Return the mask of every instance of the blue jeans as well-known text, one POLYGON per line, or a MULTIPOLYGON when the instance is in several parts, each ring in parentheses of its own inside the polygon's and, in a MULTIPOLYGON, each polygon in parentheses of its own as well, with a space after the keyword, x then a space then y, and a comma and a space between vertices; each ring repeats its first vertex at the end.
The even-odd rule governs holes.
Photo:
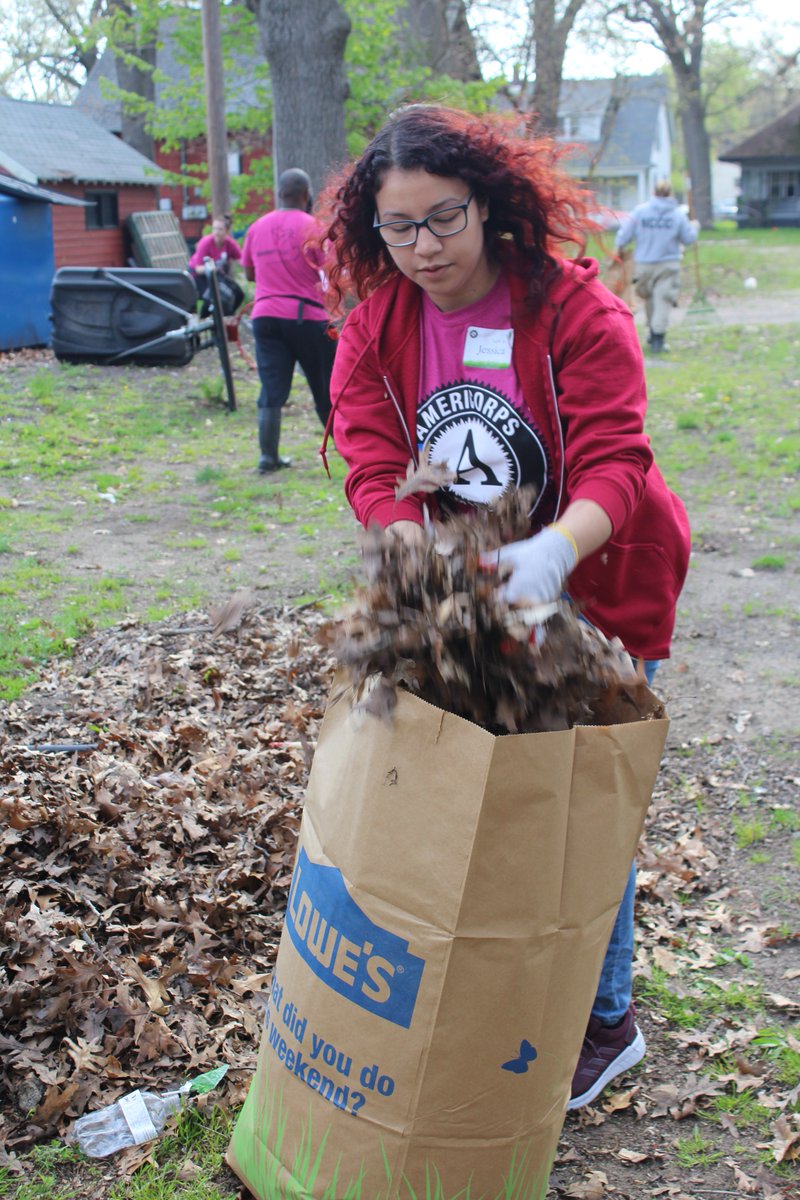
MULTIPOLYGON (((636 868, 633 864, 609 942, 592 1011, 592 1015, 604 1025, 613 1025, 622 1019, 627 1011, 632 999, 632 968, 634 944, 634 907, 636 883, 636 868)), ((660 660, 644 661, 645 676, 648 684, 652 684, 660 660)))

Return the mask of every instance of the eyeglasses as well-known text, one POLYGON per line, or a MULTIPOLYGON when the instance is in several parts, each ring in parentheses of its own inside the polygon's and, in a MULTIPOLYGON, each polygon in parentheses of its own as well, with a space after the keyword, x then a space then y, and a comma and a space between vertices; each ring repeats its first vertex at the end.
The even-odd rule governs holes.
POLYGON ((419 221, 409 219, 380 223, 376 214, 372 227, 377 230, 386 245, 396 248, 416 245, 420 229, 426 228, 438 239, 449 237, 461 232, 467 227, 468 221, 467 211, 473 197, 473 191, 471 191, 463 203, 442 209, 419 221))

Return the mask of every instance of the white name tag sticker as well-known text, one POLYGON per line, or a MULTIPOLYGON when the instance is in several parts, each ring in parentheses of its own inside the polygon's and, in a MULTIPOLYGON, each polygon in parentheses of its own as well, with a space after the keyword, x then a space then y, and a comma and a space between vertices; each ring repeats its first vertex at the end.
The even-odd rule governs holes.
POLYGON ((503 369, 510 368, 514 335, 512 329, 489 329, 470 326, 466 334, 463 358, 463 365, 469 367, 477 367, 503 369))

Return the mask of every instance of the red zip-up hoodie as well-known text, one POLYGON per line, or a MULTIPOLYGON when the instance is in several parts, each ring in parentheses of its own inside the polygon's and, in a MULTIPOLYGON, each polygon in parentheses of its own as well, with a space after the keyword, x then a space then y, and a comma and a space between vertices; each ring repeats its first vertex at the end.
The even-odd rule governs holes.
MULTIPOLYGON (((690 526, 682 502, 667 487, 655 464, 643 426, 646 398, 641 351, 630 311, 598 281, 596 261, 563 262, 545 301, 535 313, 527 306, 525 279, 506 266, 512 301, 513 359, 525 403, 546 439, 558 487, 558 513, 575 499, 593 499, 608 515, 614 529, 608 543, 579 563, 567 582, 571 595, 581 603, 587 617, 608 636, 618 636, 632 656, 653 659, 668 657, 677 600, 689 565, 690 526)), ((339 339, 331 386, 337 448, 349 467, 344 489, 357 518, 365 527, 375 522, 383 526, 400 519, 423 522, 423 496, 395 501, 395 488, 417 450, 415 435, 420 373, 420 288, 399 273, 350 312, 339 339)))

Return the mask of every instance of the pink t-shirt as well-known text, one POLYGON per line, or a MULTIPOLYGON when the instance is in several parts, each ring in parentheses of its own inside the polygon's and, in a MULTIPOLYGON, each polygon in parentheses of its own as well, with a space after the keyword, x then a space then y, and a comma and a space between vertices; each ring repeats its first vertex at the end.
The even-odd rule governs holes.
POLYGON ((300 299, 304 300, 303 319, 325 321, 329 319, 323 304, 322 276, 320 269, 323 254, 313 248, 305 249, 305 243, 320 232, 315 218, 301 209, 276 209, 258 219, 247 232, 242 259, 243 265, 254 269, 256 287, 253 317, 267 316, 291 319, 297 319, 300 299))
POLYGON ((420 393, 417 411, 417 440, 420 449, 428 442, 432 461, 446 461, 458 478, 445 489, 455 501, 472 505, 489 504, 509 490, 532 485, 536 492, 533 508, 538 525, 554 520, 557 500, 552 483, 552 456, 540 425, 524 403, 520 383, 512 360, 513 348, 510 290, 503 273, 484 298, 453 312, 441 312, 425 293, 421 309, 420 393))
POLYGON ((211 257, 217 262, 221 261, 225 264, 230 261, 240 260, 242 256, 238 243, 228 235, 221 246, 216 243, 213 234, 209 234, 200 239, 189 262, 189 268, 196 269, 202 267, 204 258, 211 257))

